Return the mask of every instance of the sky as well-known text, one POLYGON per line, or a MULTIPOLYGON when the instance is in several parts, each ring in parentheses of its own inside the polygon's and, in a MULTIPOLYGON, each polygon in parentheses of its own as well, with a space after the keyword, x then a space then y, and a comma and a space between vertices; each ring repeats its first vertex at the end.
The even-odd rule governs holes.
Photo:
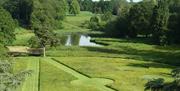
MULTIPOLYGON (((143 0, 134 0, 132 1, 137 2, 141 1, 143 0)), ((100 1, 98 0, 92 0, 95 1, 100 1)), ((131 0, 126 0, 129 1, 131 0)))
MULTIPOLYGON (((132 1, 137 2, 138 2, 143 0, 134 0, 132 1)), ((126 0, 129 1, 131 0, 126 0)))

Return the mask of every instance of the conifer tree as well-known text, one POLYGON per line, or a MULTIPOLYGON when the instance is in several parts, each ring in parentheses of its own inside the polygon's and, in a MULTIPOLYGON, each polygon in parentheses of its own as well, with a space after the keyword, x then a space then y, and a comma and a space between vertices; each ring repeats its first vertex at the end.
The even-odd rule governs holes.
POLYGON ((74 14, 75 15, 80 13, 80 8, 79 4, 77 0, 72 0, 70 4, 69 11, 70 14, 74 14))

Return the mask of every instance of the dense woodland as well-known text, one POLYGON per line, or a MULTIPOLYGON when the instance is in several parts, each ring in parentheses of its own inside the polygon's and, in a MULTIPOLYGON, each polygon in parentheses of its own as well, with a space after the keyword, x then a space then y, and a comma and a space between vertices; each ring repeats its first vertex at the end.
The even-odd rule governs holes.
POLYGON ((102 31, 108 34, 113 37, 130 37, 134 38, 140 36, 151 38, 154 43, 164 45, 172 44, 176 44, 180 43, 178 39, 179 39, 179 32, 178 30, 179 26, 180 8, 180 4, 179 0, 145 0, 139 3, 128 2, 124 0, 119 0, 105 1, 101 0, 98 2, 94 2, 90 0, 82 0, 84 1, 71 0, 68 1, 64 0, 10 0, 2 1, 0 6, 10 13, 16 24, 17 24, 23 27, 29 28, 36 31, 41 30, 50 30, 61 28, 61 22, 65 17, 67 13, 74 15, 78 14, 81 11, 90 11, 97 14, 102 14, 101 20, 107 23, 97 22, 99 24, 91 23, 91 28, 98 28, 94 30, 102 31), (118 17, 116 19, 111 19, 113 15, 118 17), (44 27, 46 29, 40 29, 44 27))
MULTIPOLYGON (((104 37, 120 38, 129 39, 134 39, 138 38, 143 39, 147 39, 150 44, 163 46, 172 45, 180 45, 180 0, 144 0, 140 2, 136 3, 131 0, 131 2, 127 2, 126 0, 114 0, 108 1, 102 0, 98 1, 86 0, 0 0, 0 57, 4 60, 10 56, 7 53, 6 46, 11 45, 15 38, 15 29, 18 27, 22 27, 31 31, 35 34, 29 41, 30 46, 35 48, 44 48, 44 52, 47 45, 50 45, 50 47, 56 47, 59 43, 58 35, 57 35, 54 30, 63 29, 62 23, 66 18, 66 16, 74 16, 78 15, 82 11, 88 11, 94 14, 90 19, 90 20, 83 23, 82 26, 91 30, 92 31, 98 31, 103 32, 104 37)), ((25 71, 19 74, 15 74, 10 71, 11 65, 10 61, 3 61, 0 63, 0 75, 6 81, 0 82, 0 91, 10 91, 10 89, 14 89, 24 80, 27 75, 31 74, 31 71, 25 71), (6 75, 8 78, 1 75, 1 73, 6 75), (8 69, 3 69, 6 67, 8 69)), ((174 70, 172 75, 175 79, 171 85, 165 84, 163 79, 158 79, 154 81, 151 81, 146 84, 146 89, 150 89, 153 91, 162 91, 159 89, 168 89, 163 91, 172 91, 171 89, 175 89, 173 91, 179 91, 180 87, 179 76, 179 70, 174 70)))

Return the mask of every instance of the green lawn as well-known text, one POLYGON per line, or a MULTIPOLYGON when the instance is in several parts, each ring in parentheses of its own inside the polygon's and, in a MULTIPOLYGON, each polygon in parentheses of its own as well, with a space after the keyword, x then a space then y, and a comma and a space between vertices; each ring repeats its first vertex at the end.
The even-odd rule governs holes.
MULTIPOLYGON (((111 49, 109 53, 116 54, 124 55, 121 57, 126 58, 128 58, 133 59, 145 61, 150 61, 162 63, 178 66, 180 66, 180 46, 176 45, 168 46, 161 46, 149 44, 150 42, 143 41, 142 39, 124 39, 106 38, 94 38, 93 40, 97 42, 97 43, 104 44, 108 44, 108 46, 106 46, 106 49, 110 48, 111 49)), ((102 52, 101 50, 98 52, 102 52)), ((98 51, 97 49, 96 51, 98 51)))
POLYGON ((47 50, 47 55, 53 57, 99 57, 114 58, 118 58, 133 59, 141 61, 146 61, 163 63, 176 66, 180 66, 180 47, 178 46, 165 46, 167 47, 161 46, 153 45, 138 41, 138 40, 117 39, 113 38, 94 38, 95 41, 101 44, 108 44, 107 46, 97 47, 80 47, 76 46, 68 47, 62 46, 55 48, 51 48, 47 50))
POLYGON ((65 22, 69 23, 69 24, 77 26, 82 26, 80 25, 86 21, 89 21, 90 19, 93 15, 92 13, 84 11, 81 12, 81 13, 76 16, 67 16, 65 22))
POLYGON ((29 57, 18 57, 17 59, 16 57, 13 63, 14 63, 14 71, 16 72, 20 72, 26 70, 31 70, 33 71, 31 76, 27 77, 27 78, 23 84, 22 83, 21 88, 18 88, 18 91, 38 91, 39 87, 38 88, 39 84, 38 80, 39 78, 39 58, 29 57))
POLYGON ((81 32, 85 33, 90 32, 89 29, 83 28, 81 27, 82 25, 85 21, 89 21, 90 19, 93 15, 92 13, 84 11, 81 12, 81 13, 75 16, 66 16, 65 20, 62 22, 63 29, 55 30, 56 33, 60 34, 69 33, 80 32, 83 33, 81 32))
MULTIPOLYGON (((172 79, 170 74, 171 70, 175 68, 179 65, 180 54, 180 48, 177 46, 168 46, 164 47, 148 44, 144 42, 142 43, 136 40, 117 39, 109 38, 95 38, 94 40, 100 43, 101 42, 105 44, 109 44, 110 45, 99 47, 84 47, 72 46, 70 47, 62 46, 55 48, 51 48, 47 49, 47 56, 54 58, 71 68, 81 73, 82 74, 91 78, 106 78, 111 79, 115 82, 107 86, 114 89, 118 91, 143 91, 145 83, 150 79, 157 78, 163 78, 167 81, 171 81, 172 79)), ((97 88, 99 87, 91 83, 98 83, 95 81, 87 80, 83 80, 77 81, 76 84, 71 83, 79 79, 79 78, 68 72, 57 67, 58 63, 54 65, 51 63, 52 59, 48 58, 44 58, 46 59, 41 59, 40 64, 40 78, 39 87, 40 91, 56 91, 60 89, 63 91, 104 91, 97 88)), ((40 58, 25 57, 23 58, 17 58, 17 62, 15 67, 17 68, 16 71, 23 69, 28 66, 27 60, 31 61, 38 60, 40 58), (24 61, 23 64, 20 62, 24 61)))
POLYGON ((72 86, 71 81, 78 79, 73 76, 65 72, 60 69, 59 69, 55 66, 45 61, 45 60, 49 61, 53 61, 50 59, 45 59, 40 61, 41 65, 40 76, 40 91, 100 91, 94 88, 96 87, 88 86, 81 86, 73 85, 72 86))
MULTIPOLYGON (((137 60, 130 59, 116 58, 93 57, 53 57, 60 62, 61 62, 74 70, 79 72, 84 75, 91 78, 91 79, 96 78, 106 79, 110 79, 114 81, 114 83, 108 84, 107 83, 108 87, 115 89, 119 91, 143 91, 144 88, 144 84, 150 79, 157 78, 165 78, 167 82, 172 80, 171 76, 169 74, 174 67, 172 66, 158 63, 141 61, 137 60)), ((61 88, 61 91, 105 91, 103 90, 98 89, 99 86, 95 84, 99 81, 97 80, 90 80, 86 82, 86 80, 81 81, 75 84, 71 82, 81 79, 81 78, 74 76, 75 75, 70 73, 66 70, 63 70, 51 63, 53 60, 50 58, 41 58, 40 63, 40 77, 34 79, 34 76, 29 77, 28 79, 23 86, 25 86, 23 91, 27 91, 31 90, 32 91, 33 86, 34 87, 41 90, 40 91, 57 91, 61 88), (35 81, 39 81, 39 88, 38 85, 37 85, 33 84, 34 80, 36 84, 38 83, 35 81)), ((39 59, 37 56, 37 58, 27 57, 23 57, 19 58, 16 58, 16 67, 19 70, 23 68, 30 69, 34 70, 33 75, 35 75, 38 70, 37 65, 36 65, 39 59), (31 66, 27 65, 31 64, 31 66), (23 63, 24 65, 21 64, 23 63)), ((34 91, 38 91, 40 90, 33 90, 34 91)), ((58 62, 57 65, 59 64, 58 62)))
MULTIPOLYGON (((106 43, 111 45, 100 47, 80 47, 76 46, 68 47, 62 46, 55 48, 51 48, 47 49, 47 56, 52 57, 58 60, 68 66, 79 72, 92 78, 106 78, 114 80, 114 83, 107 85, 110 87, 119 91, 143 91, 145 83, 150 79, 155 78, 165 78, 167 82, 172 80, 170 73, 172 69, 176 68, 179 63, 179 53, 180 51, 178 46, 171 46, 163 47, 142 43, 138 42, 134 42, 120 39, 104 38, 96 38, 97 41, 106 43)), ((59 88, 62 91, 98 91, 97 86, 91 85, 86 81, 81 81, 75 84, 75 85, 70 83, 74 81, 78 79, 78 78, 71 74, 55 66, 47 61, 53 61, 49 58, 46 59, 42 59, 40 63, 40 88, 39 86, 40 91, 57 91, 59 88), (86 87, 90 85, 92 87, 86 87)), ((20 60, 25 60, 25 66, 27 65, 26 60, 35 60, 30 57, 26 57, 20 60)), ((16 66, 20 69, 25 68, 21 63, 16 66)), ((99 90, 102 91, 104 90, 99 90)))
POLYGON ((150 62, 146 62, 135 60, 130 59, 114 58, 93 57, 92 57, 61 57, 57 58, 54 58, 73 68, 93 78, 106 78, 113 79, 115 82, 112 84, 107 85, 119 91, 143 91, 144 89, 144 85, 149 79, 158 78, 165 78, 167 82, 171 80, 170 75, 168 75, 173 67, 168 65, 150 62))

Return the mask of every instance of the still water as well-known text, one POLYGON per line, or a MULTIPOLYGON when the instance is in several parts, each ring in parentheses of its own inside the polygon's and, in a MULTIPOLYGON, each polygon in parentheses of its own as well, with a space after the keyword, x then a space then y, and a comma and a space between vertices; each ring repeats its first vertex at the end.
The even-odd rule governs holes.
POLYGON ((68 35, 60 36, 61 44, 67 46, 101 46, 101 45, 94 43, 90 41, 91 39, 91 37, 85 34, 66 34, 68 35))

